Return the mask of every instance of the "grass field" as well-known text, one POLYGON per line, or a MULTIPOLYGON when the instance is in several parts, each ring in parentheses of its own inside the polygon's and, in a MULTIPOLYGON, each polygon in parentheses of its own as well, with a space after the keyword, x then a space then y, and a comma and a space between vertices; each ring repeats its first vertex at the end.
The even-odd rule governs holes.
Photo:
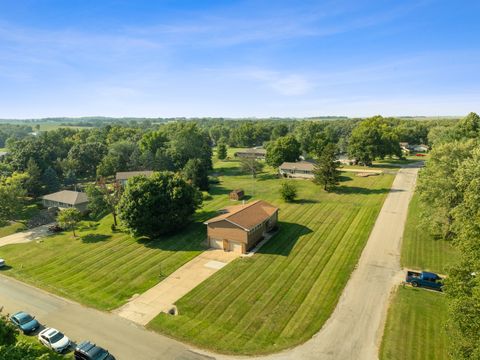
POLYGON ((343 173, 341 186, 336 193, 326 193, 310 181, 295 180, 299 191, 299 200, 289 205, 280 200, 278 191, 281 181, 272 173, 260 175, 257 181, 253 182, 250 177, 238 174, 236 161, 216 163, 216 171, 220 177, 221 185, 217 192, 239 187, 244 189, 247 195, 264 199, 280 207, 279 220, 279 231, 254 257, 238 259, 215 274, 177 302, 179 316, 159 315, 149 324, 150 328, 205 348, 225 353, 246 354, 256 354, 274 352, 304 342, 318 331, 331 314, 368 238, 369 234, 393 179, 392 175, 362 178, 347 173, 343 173))
POLYGON ((435 238, 429 234, 428 230, 421 226, 419 220, 421 216, 419 198, 417 193, 413 197, 409 207, 409 211, 406 225, 404 235, 402 248, 401 263, 403 267, 421 270, 426 270, 445 274, 449 265, 456 260, 456 253, 454 248, 452 247, 451 242, 435 238))
POLYGON ((444 294, 426 290, 407 287, 399 287, 394 297, 388 313, 387 323, 380 352, 380 360, 448 360, 447 352, 448 340, 445 328, 445 324, 447 320, 447 302, 444 294))
POLYGON ((22 212, 19 215, 17 221, 13 222, 6 223, 0 226, 0 238, 6 236, 10 235, 14 233, 22 231, 27 229, 26 222, 32 217, 39 211, 38 207, 34 202, 29 202, 24 208, 22 212))

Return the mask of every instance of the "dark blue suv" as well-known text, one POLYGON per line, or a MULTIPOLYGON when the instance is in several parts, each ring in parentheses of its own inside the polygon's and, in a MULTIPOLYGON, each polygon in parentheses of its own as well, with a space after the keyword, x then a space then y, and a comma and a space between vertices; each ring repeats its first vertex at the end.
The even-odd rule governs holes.
POLYGON ((115 360, 115 357, 106 350, 88 341, 83 341, 77 346, 74 352, 74 356, 75 360, 115 360))

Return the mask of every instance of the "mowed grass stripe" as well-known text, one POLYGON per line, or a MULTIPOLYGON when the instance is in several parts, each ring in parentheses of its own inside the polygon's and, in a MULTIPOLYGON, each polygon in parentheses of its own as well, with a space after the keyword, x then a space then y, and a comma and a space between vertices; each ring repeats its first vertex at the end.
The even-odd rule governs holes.
POLYGON ((160 315, 150 323, 150 327, 201 346, 228 353, 247 354, 258 354, 280 350, 306 340, 318 330, 331 312, 363 248, 393 177, 386 175, 375 178, 359 179, 350 175, 344 186, 352 185, 361 190, 350 193, 324 193, 309 181, 297 181, 300 197, 312 200, 309 206, 296 204, 281 204, 280 220, 293 227, 297 224, 312 229, 312 233, 303 235, 288 253, 282 247, 290 247, 291 232, 283 225, 279 234, 251 259, 244 259, 233 262, 177 302, 180 315, 175 317, 160 315), (316 293, 317 303, 312 296, 312 291, 316 293), (378 191, 363 191, 361 187, 378 191), (299 211, 290 211, 295 207, 299 211))

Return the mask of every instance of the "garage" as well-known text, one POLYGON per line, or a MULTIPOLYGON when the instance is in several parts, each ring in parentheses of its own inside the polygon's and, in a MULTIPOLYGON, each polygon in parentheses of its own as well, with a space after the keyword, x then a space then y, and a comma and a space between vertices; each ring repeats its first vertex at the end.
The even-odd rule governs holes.
POLYGON ((210 247, 218 249, 223 249, 223 240, 211 239, 210 240, 210 247))
POLYGON ((236 253, 243 253, 242 248, 242 243, 237 242, 229 241, 229 250, 236 253))

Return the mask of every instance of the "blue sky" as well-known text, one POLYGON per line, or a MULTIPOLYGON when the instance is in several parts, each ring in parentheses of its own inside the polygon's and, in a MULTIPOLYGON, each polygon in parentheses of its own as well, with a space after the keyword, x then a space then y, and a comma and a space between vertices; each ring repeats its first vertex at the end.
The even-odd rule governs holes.
POLYGON ((149 117, 194 116, 306 116, 329 115, 366 116, 377 114, 388 115, 460 115, 480 110, 480 1, 414 0, 262 1, 67 0, 0 1, 0 118, 34 118, 52 116, 145 116, 149 117))

